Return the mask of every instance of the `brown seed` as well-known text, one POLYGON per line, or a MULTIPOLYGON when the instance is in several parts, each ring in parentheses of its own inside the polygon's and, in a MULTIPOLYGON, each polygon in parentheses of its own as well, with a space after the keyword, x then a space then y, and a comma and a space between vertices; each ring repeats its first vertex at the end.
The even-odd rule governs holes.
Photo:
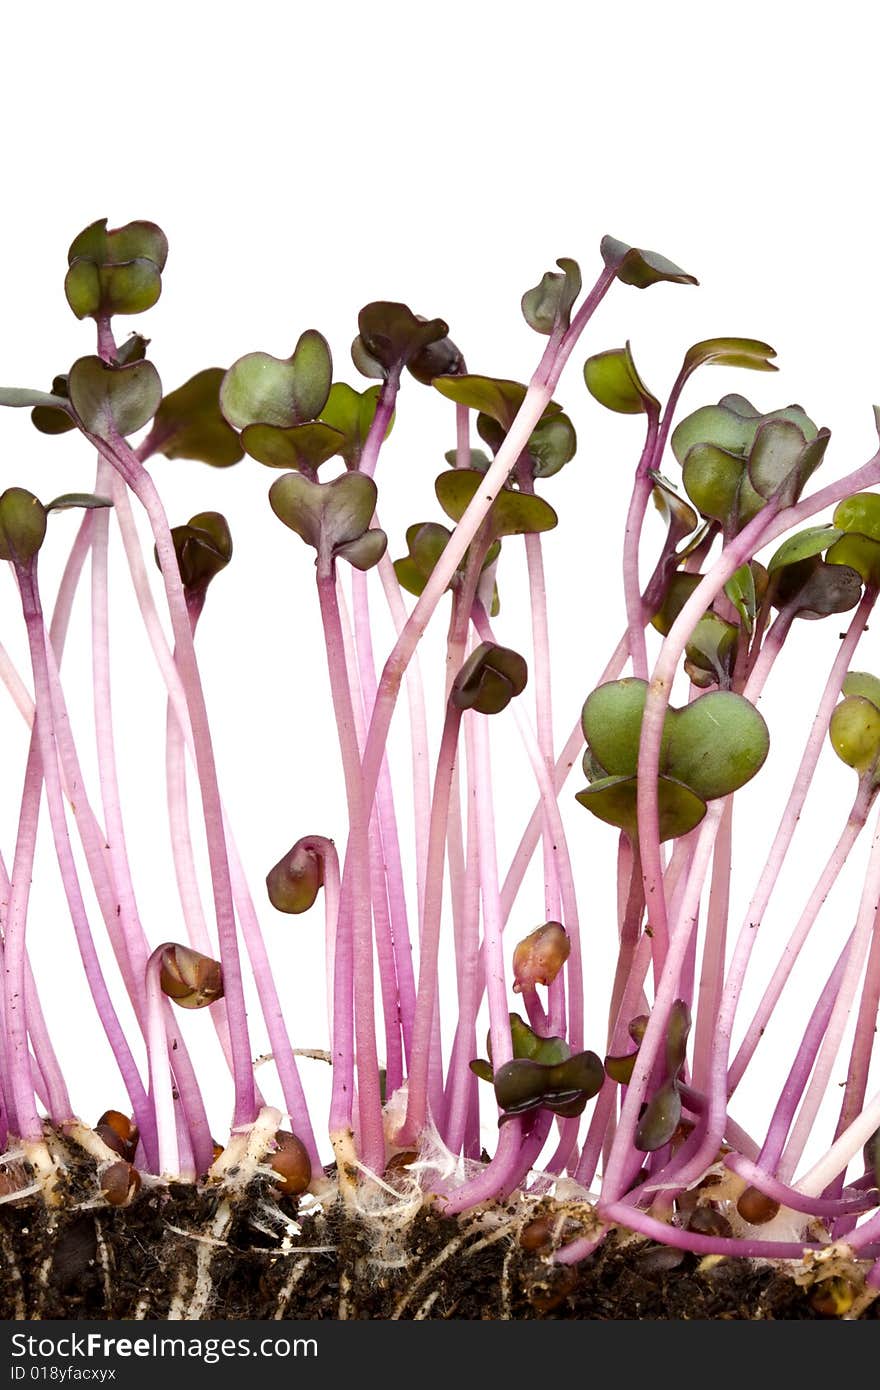
POLYGON ((275 1135, 276 1151, 271 1158, 271 1166, 278 1178, 281 1190, 288 1195, 297 1195, 307 1190, 311 1177, 311 1164, 307 1151, 301 1141, 294 1134, 280 1129, 275 1135))
POLYGON ((767 1196, 754 1187, 750 1186, 746 1188, 737 1201, 737 1209, 741 1217, 751 1225, 762 1225, 774 1219, 780 1208, 780 1204, 767 1196))
POLYGON ((131 1119, 118 1111, 108 1110, 103 1113, 95 1127, 95 1133, 112 1149, 128 1161, 133 1161, 139 1138, 138 1128, 131 1119))
POLYGON ((534 1219, 524 1226, 520 1234, 519 1241, 521 1248, 530 1253, 550 1250, 552 1243, 552 1222, 550 1217, 545 1215, 534 1219))
POLYGON ((124 1161, 108 1164, 101 1175, 101 1191, 110 1206, 123 1206, 139 1191, 141 1184, 140 1174, 132 1165, 124 1161))
POLYGON ((710 1206, 698 1206, 692 1213, 687 1223, 687 1229, 698 1234, 728 1238, 732 1236, 732 1231, 729 1221, 719 1212, 710 1206))

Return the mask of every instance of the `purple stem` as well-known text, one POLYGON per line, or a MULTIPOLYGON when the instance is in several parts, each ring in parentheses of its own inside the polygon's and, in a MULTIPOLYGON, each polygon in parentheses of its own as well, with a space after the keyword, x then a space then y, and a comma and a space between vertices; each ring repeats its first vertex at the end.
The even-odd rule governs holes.
MULTIPOLYGON (((378 842, 377 865, 384 880, 381 897, 386 893, 390 915, 389 931, 397 986, 397 1009, 406 1055, 410 1055, 412 1022, 415 1005, 415 988, 411 942, 397 822, 389 764, 386 756, 382 761, 372 822, 378 842)), ((367 722, 371 716, 377 689, 370 620, 366 572, 354 570, 352 574, 355 641, 363 707, 363 728, 359 730, 359 744, 363 748, 367 722)), ((388 1095, 394 1089, 389 1084, 388 1095)))
POLYGON ((428 1110, 428 1082, 431 1045, 435 1014, 439 1007, 438 990, 438 957, 441 922, 447 822, 462 711, 449 699, 437 763, 429 829, 427 872, 420 949, 418 989, 414 1019, 412 1055, 410 1065, 406 1116, 394 1141, 402 1147, 414 1144, 425 1126, 428 1110))
MULTIPOLYGON (((401 1086, 403 1076, 403 1055, 401 1039, 401 1022, 398 1002, 402 991, 398 979, 398 964, 389 905, 384 849, 376 802, 370 815, 368 856, 372 913, 375 931, 377 964, 379 976, 386 1045, 386 1094, 390 1095, 401 1086)), ((337 576, 337 598, 358 749, 362 751, 365 735, 366 702, 364 689, 359 678, 359 661, 345 605, 341 584, 337 576)), ((369 624, 368 612, 362 620, 369 624)), ((387 770, 387 760, 383 760, 383 766, 387 770)))
POLYGON ((109 446, 101 439, 92 441, 127 483, 147 511, 158 554, 176 646, 177 666, 186 694, 202 800, 234 1065, 235 1096, 233 1128, 251 1124, 256 1116, 256 1101, 242 977, 222 810, 210 730, 187 606, 167 517, 152 478, 123 438, 111 431, 109 446))
POLYGON ((648 412, 646 439, 636 472, 625 526, 623 550, 623 579, 628 629, 628 643, 633 665, 633 675, 647 681, 648 673, 644 610, 639 573, 639 550, 644 518, 654 485, 649 472, 655 464, 658 439, 659 421, 657 409, 653 408, 648 412))
POLYGON ((805 1195, 767 1172, 761 1159, 757 1164, 738 1154, 728 1154, 724 1160, 725 1166, 770 1198, 793 1210, 826 1219, 863 1212, 876 1206, 876 1194, 870 1192, 847 1198, 832 1199, 814 1198, 805 1195))
POLYGON ((333 1135, 350 1128, 354 1095, 354 1059, 356 1047, 361 1159, 370 1171, 384 1172, 385 1156, 375 1032, 369 850, 369 817, 361 774, 360 755, 332 558, 319 556, 317 582, 331 690, 345 778, 349 820, 349 839, 346 861, 352 894, 347 904, 341 903, 335 969, 333 1072, 330 1126, 333 1135))
POLYGON ((778 498, 772 498, 735 539, 728 544, 683 607, 665 639, 652 675, 643 714, 638 769, 638 803, 639 831, 650 920, 662 955, 668 931, 659 838, 658 777, 663 727, 676 669, 694 627, 735 571, 750 559, 756 550, 848 494, 871 485, 880 480, 880 450, 865 465, 796 504, 783 508, 778 498))
POLYGON ((713 857, 710 893, 708 903, 693 1051, 693 1084, 700 1091, 709 1084, 711 1054, 723 984, 729 912, 733 821, 733 798, 727 798, 713 857))
MULTIPOLYGON (((36 711, 32 748, 38 748, 46 788, 47 802, 63 884, 87 979, 100 1018, 129 1093, 138 1121, 143 1116, 149 1136, 148 1107, 136 1066, 107 988, 97 955, 81 893, 67 829, 58 765, 47 645, 36 575, 36 565, 34 561, 28 566, 18 566, 17 570, 33 668, 36 711)), ((17 942, 23 954, 23 914, 26 910, 27 886, 21 889, 23 903, 10 911, 10 925, 20 924, 21 937, 16 933, 17 942)), ((20 972, 23 966, 23 955, 14 968, 20 972)), ((13 884, 20 870, 13 866, 13 884)), ((32 1124, 33 1118, 25 1109, 26 1120, 32 1124)), ((14 888, 13 904, 18 894, 14 888)))
POLYGON ((477 1094, 477 1079, 468 1064, 477 1054, 476 1023, 484 982, 479 936, 479 859, 476 817, 476 782, 473 725, 476 716, 468 715, 464 720, 467 773, 467 853, 461 917, 455 942, 459 1016, 447 1078, 445 1142, 455 1155, 466 1149, 469 1113, 477 1094))
MULTIPOLYGON (((829 857, 782 953, 769 983, 727 1073, 727 1093, 731 1096, 739 1084, 769 1021, 802 948, 830 891, 844 866, 849 854, 865 823, 868 807, 858 803, 864 798, 859 797, 833 850, 829 857)), ((744 940, 742 949, 738 946, 726 988, 733 989, 735 980, 743 974, 747 960, 741 959, 746 953, 744 940)), ((750 950, 766 907, 766 901, 756 917, 749 915, 748 940, 750 950)), ((719 1016, 726 1019, 730 1006, 726 999, 723 1015, 719 1009, 719 1016)))
POLYGON ((775 1173, 797 1106, 808 1080, 823 1036, 827 1028, 834 1001, 840 986, 853 938, 851 933, 822 992, 804 1033, 775 1110, 757 1161, 763 1169, 775 1173))
POLYGON ((807 1091, 780 1164, 780 1175, 786 1179, 793 1173, 802 1154, 823 1099, 827 1093, 829 1077, 839 1049, 855 996, 868 947, 880 896, 880 817, 878 817, 874 835, 852 942, 847 954, 843 977, 836 995, 831 1015, 807 1091))

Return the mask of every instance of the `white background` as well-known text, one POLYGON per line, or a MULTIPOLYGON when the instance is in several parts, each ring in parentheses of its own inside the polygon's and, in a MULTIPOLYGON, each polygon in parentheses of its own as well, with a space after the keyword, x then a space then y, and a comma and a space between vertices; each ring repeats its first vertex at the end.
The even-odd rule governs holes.
MULTIPOLYGON (((559 739, 563 739, 620 632, 619 537, 642 425, 605 414, 587 397, 579 371, 586 355, 629 339, 647 384, 662 395, 691 341, 724 333, 764 338, 778 349, 778 377, 708 370, 687 389, 686 410, 737 389, 766 409, 797 400, 834 434, 825 469, 829 478, 861 464, 876 448, 870 405, 880 394, 877 352, 876 84, 877 20, 864 5, 629 3, 614 10, 573 3, 305 4, 173 5, 157 0, 151 6, 17 9, 4 17, 2 291, 0 382, 41 388, 94 345, 89 325, 76 323, 62 297, 66 247, 79 228, 105 214, 112 226, 143 216, 162 225, 172 245, 159 306, 129 327, 145 332, 166 387, 258 347, 285 357, 304 328, 318 326, 331 341, 339 377, 360 384, 347 354, 359 307, 373 298, 405 299, 417 312, 445 317, 472 370, 526 379, 544 345, 520 318, 519 298, 560 255, 577 256, 590 284, 604 232, 665 254, 699 277, 701 288, 613 289, 557 391, 580 431, 579 458, 544 489, 563 519, 548 545, 559 739)), ((206 507, 227 512, 237 556, 212 593, 200 640, 222 782, 287 994, 295 1043, 322 1043, 319 922, 282 920, 261 902, 264 871, 303 832, 344 833, 335 747, 306 550, 269 515, 264 496, 273 476, 249 459, 227 473, 158 458, 153 468, 173 524, 206 507)), ((161 690, 119 567, 113 642, 121 679, 115 696, 129 834, 142 914, 152 941, 180 935, 163 819, 161 690)), ((798 631, 765 707, 775 742, 769 768, 742 799, 750 839, 736 857, 738 905, 747 899, 838 635, 837 620, 798 631)), ((35 884, 32 935, 38 974, 79 1107, 86 1115, 122 1100, 66 940, 69 931, 52 870, 35 884)), ((450 407, 408 380, 379 474, 381 513, 396 557, 408 522, 437 516, 431 484, 453 439, 450 407)), ((613 837, 572 804, 573 779, 563 797, 579 869, 587 943, 588 1040, 601 1051, 607 970, 613 941, 613 837)), ((24 485, 43 496, 92 486, 93 462, 75 436, 47 440, 12 412, 3 416, 0 486, 24 485)), ((764 969, 800 908, 823 848, 844 818, 853 783, 829 755, 828 794, 806 825, 768 926, 764 969)), ((2 850, 11 864, 24 744, 22 729, 3 705, 2 850)), ((502 640, 527 646, 519 557, 508 545, 502 576, 502 640)), ((504 864, 533 801, 528 774, 520 762, 502 784, 504 864)), ((87 627, 82 612, 68 658, 84 758, 89 762, 87 627)), ((859 875, 834 900, 821 961, 853 919, 859 875)), ((24 666, 13 584, 1 575, 2 640, 24 666)), ((43 566, 49 594, 75 521, 54 517, 43 566)), ((760 1083, 745 1098, 759 1125, 767 1110, 769 1044, 760 1083)), ((534 883, 516 936, 543 920, 534 883)), ((794 1011, 779 1030, 780 1067, 792 1043, 794 1011)), ((227 1104, 219 1074, 212 1110, 221 1129, 227 1104)), ((880 669, 872 633, 857 664, 880 669)))

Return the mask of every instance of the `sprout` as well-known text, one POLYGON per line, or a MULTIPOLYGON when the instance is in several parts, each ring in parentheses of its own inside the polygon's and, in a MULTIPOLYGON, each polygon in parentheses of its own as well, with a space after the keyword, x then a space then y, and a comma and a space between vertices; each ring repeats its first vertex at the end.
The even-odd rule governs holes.
POLYGON ((182 945, 169 943, 162 950, 160 970, 160 983, 162 991, 180 1007, 187 1009, 199 1009, 211 1005, 223 996, 223 977, 220 963, 200 953, 182 945))
MULTIPOLYGON (((797 1261, 810 1246, 850 1251, 880 1283, 880 1101, 875 1095, 880 839, 866 826, 880 786, 880 682, 856 656, 880 591, 880 457, 815 489, 830 437, 798 404, 767 410, 732 392, 680 416, 681 392, 708 368, 775 372, 774 349, 756 338, 708 337, 641 378, 638 344, 575 351, 606 293, 697 282, 667 257, 604 237, 589 288, 576 261, 564 257, 521 297, 522 314, 543 345, 528 383, 470 371, 445 322, 380 299, 360 310, 351 358, 373 386, 335 381, 332 348, 318 328, 291 329, 289 357, 256 351, 199 371, 166 395, 141 334, 116 344, 114 316, 148 311, 160 294, 168 244, 154 223, 98 221, 71 243, 64 293, 91 340, 47 391, 0 388, 0 404, 32 412, 34 449, 54 448, 47 435, 78 432, 99 470, 47 503, 17 484, 0 495, 0 559, 10 563, 27 669, 16 671, 4 641, 0 671, 26 723, 15 847, 1 869, 0 1130, 22 1172, 0 1164, 0 1198, 17 1203, 30 1175, 61 1203, 77 1190, 60 1170, 75 1139, 90 1161, 91 1204, 128 1209, 143 1185, 189 1183, 212 1214, 196 1288, 260 1183, 260 1230, 275 1229, 274 1203, 309 1190, 361 1217, 380 1200, 434 1203, 449 1217, 497 1206, 492 1222, 515 1219, 522 1251, 572 1265, 617 1228, 661 1244, 650 1256, 673 1268, 686 1252, 797 1261), (326 980, 272 965, 281 922, 252 899, 250 854, 234 838, 242 808, 223 800, 206 683, 194 641, 207 591, 233 554, 227 518, 207 509, 172 527, 156 480, 173 495, 182 458, 223 470, 247 457, 278 471, 268 490, 270 509, 314 554, 314 596, 270 572, 271 545, 260 554, 259 593, 296 664, 318 659, 301 647, 303 605, 317 603, 334 730, 295 703, 272 665, 248 671, 252 715, 296 734, 273 743, 278 775, 300 808, 314 789, 301 774, 302 739, 342 778, 346 804, 332 835, 300 837, 264 876, 270 906, 306 918, 300 932, 323 937, 326 980), (128 712, 116 692, 116 585, 133 587, 163 682, 166 787, 180 940, 161 942, 143 887, 143 854, 129 853, 131 783, 119 772, 114 733, 128 712), (593 661, 593 611, 615 603, 609 570, 594 566, 595 535, 613 526, 600 481, 576 464, 564 513, 540 496, 542 485, 578 456, 586 394, 617 415, 631 415, 640 440, 620 546, 625 630, 567 740, 559 737, 553 641, 593 661), (31 880, 58 874, 67 910, 52 917, 53 940, 69 931, 124 1091, 90 1131, 82 1124, 63 1049, 65 1018, 41 1012, 46 947, 29 927, 31 880), (818 793, 830 845, 816 868, 799 856, 790 933, 750 959, 802 818, 825 739, 856 776, 844 805, 818 793), (439 430, 423 457, 446 460, 412 526, 383 513, 403 490, 393 476, 396 412, 408 409, 409 377, 429 386, 439 430), (61 655, 82 570, 89 574, 95 751, 82 758, 78 651, 61 655), (839 623, 809 648, 823 683, 814 710, 799 674, 788 699, 761 702, 769 682, 785 683, 789 633, 828 615, 839 623), (782 774, 790 738, 774 740, 764 709, 803 737, 783 809, 761 790, 769 750, 782 774), (789 1001, 803 1008, 799 1026, 775 1032, 788 1071, 772 1097, 761 1039, 789 1001), (821 978, 794 969, 848 860, 864 874, 851 910, 842 891, 809 946, 821 978), (216 1083, 204 1053, 231 1071, 229 1130, 213 1131, 216 1083), (767 1091, 769 1122, 743 1117, 737 1093, 746 1073, 767 1091), (575 797, 592 814, 567 825, 565 775, 578 762, 587 781, 575 797), (327 1113, 300 1073, 318 1058, 331 1061, 327 1113), (46 621, 41 569, 62 564, 70 545, 54 615, 46 621), (303 1020, 303 990, 326 1005, 326 1037, 311 1038, 303 1020), (744 819, 761 824, 767 862, 754 865, 739 840, 744 819), (498 818, 500 796, 523 824, 509 862, 498 818), (616 915, 605 921, 598 883, 616 867, 616 915), (597 942, 616 942, 613 974, 604 980, 597 942), (845 1076, 830 1133, 821 1129, 838 1074, 845 1076), (142 516, 160 572, 143 568, 142 516), (491 1118, 500 1132, 482 1163, 482 1126, 491 1118), (545 561, 546 546, 574 555, 568 570, 545 561), (517 942, 511 922, 543 922, 517 942), (393 718, 405 689, 410 723, 393 718)), ((839 1316, 862 1304, 852 1268, 829 1267, 810 1294, 815 1312, 839 1316)), ((133 677, 149 696, 156 681, 140 667, 133 677)), ((224 659, 236 653, 217 611, 224 659)), ((236 594, 234 568, 217 599, 236 594)), ((234 732, 247 750, 248 718, 234 732)))

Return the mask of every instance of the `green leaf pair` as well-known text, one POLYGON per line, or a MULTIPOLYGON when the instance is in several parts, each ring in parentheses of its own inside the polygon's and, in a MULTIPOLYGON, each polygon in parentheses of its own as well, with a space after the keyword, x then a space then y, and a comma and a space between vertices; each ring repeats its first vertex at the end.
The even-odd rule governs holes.
POLYGON ((104 318, 119 314, 138 314, 152 307, 161 294, 161 274, 167 258, 168 243, 160 228, 149 221, 135 221, 113 230, 107 230, 107 219, 101 219, 88 227, 75 238, 68 251, 68 269, 65 280, 65 292, 69 305, 77 318, 104 318))
POLYGON ((313 478, 319 466, 341 450, 345 442, 342 432, 318 418, 327 405, 332 383, 332 359, 327 341, 317 330, 305 330, 290 357, 282 360, 262 351, 248 354, 237 360, 225 374, 219 390, 220 411, 229 425, 240 432, 241 447, 252 457, 271 468, 296 469, 313 478))
POLYGON ((61 495, 44 505, 35 495, 20 487, 12 487, 4 491, 0 497, 0 559, 18 566, 28 566, 41 549, 46 533, 49 512, 81 508, 89 510, 111 506, 109 499, 91 494, 70 493, 61 495))
POLYGON ((839 503, 833 515, 833 526, 841 534, 827 550, 826 559, 829 564, 848 566, 858 572, 863 582, 875 588, 880 587, 880 495, 873 493, 861 493, 850 496, 839 503))
MULTIPOLYGON (((688 834, 704 816, 707 802, 729 794, 750 781, 764 763, 769 749, 769 734, 762 716, 745 698, 730 691, 717 690, 704 694, 682 709, 667 709, 661 746, 658 793, 661 840, 688 834)), ((599 818, 625 831, 633 841, 637 835, 637 764, 643 714, 648 687, 644 680, 629 678, 600 685, 584 704, 582 723, 590 758, 585 760, 585 772, 595 779, 576 799, 599 818)))
MULTIPOLYGON (((533 494, 503 488, 498 494, 488 511, 483 523, 484 533, 492 542, 506 536, 530 533, 540 533, 553 529, 558 523, 558 517, 554 509, 541 498, 533 494)), ((444 512, 455 522, 459 522, 483 483, 483 473, 475 469, 457 468, 439 475, 435 481, 435 493, 444 512)))
POLYGON ((471 709, 482 714, 500 713, 526 686, 528 674, 526 661, 515 651, 486 641, 479 645, 461 667, 453 682, 450 697, 454 706, 461 710, 471 709))
POLYGON ((493 1072, 491 1042, 487 1037, 488 1062, 480 1059, 470 1062, 471 1069, 480 1078, 494 1083, 497 1102, 504 1113, 500 1123, 514 1116, 540 1108, 548 1108, 560 1116, 569 1117, 581 1114, 588 1100, 598 1093, 604 1080, 602 1061, 593 1052, 582 1052, 572 1056, 568 1045, 562 1037, 540 1037, 516 1014, 510 1014, 510 1019, 514 1058, 493 1072))
POLYGON ((682 466, 684 487, 690 499, 705 518, 719 522, 731 534, 756 516, 770 498, 777 498, 784 507, 796 501, 809 477, 821 463, 830 436, 828 430, 818 430, 798 405, 762 415, 741 396, 727 395, 715 406, 703 407, 684 419, 674 430, 671 441, 673 452, 682 466))
POLYGON ((405 367, 421 382, 428 385, 435 377, 458 373, 464 370, 464 361, 458 349, 448 336, 448 327, 442 319, 427 320, 413 313, 407 305, 397 302, 377 301, 364 306, 358 317, 359 332, 352 345, 351 354, 355 367, 365 376, 379 379, 398 378, 405 367))
MULTIPOLYGON (((406 591, 416 596, 421 595, 453 533, 440 523, 425 522, 411 525, 406 532, 407 555, 393 562, 398 581, 406 591)), ((480 569, 484 571, 497 560, 501 546, 499 540, 490 545, 480 569)), ((467 565, 469 550, 462 559, 448 587, 453 590, 459 585, 467 565)), ((499 610, 497 584, 494 589, 490 609, 490 616, 496 616, 499 610)))
POLYGON ((228 564, 232 555, 232 538, 225 516, 217 512, 208 511, 194 515, 186 524, 173 527, 171 532, 181 580, 187 596, 198 597, 204 595, 210 583, 228 564))
POLYGON ((278 478, 269 491, 270 505, 280 520, 317 551, 319 567, 329 567, 339 558, 344 558, 357 569, 366 570, 378 563, 386 549, 387 539, 383 531, 370 525, 376 507, 377 489, 372 479, 357 472, 347 473, 327 483, 313 482, 302 474, 294 472, 278 478))

